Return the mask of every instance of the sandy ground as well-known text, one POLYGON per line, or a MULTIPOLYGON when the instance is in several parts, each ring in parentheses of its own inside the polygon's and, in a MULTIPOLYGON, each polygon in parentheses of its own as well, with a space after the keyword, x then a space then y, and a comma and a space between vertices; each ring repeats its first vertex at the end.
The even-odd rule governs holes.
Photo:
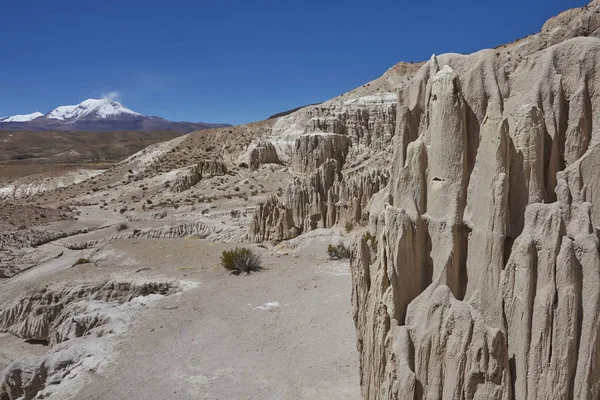
POLYGON ((349 298, 351 288, 347 264, 315 259, 302 254, 297 257, 264 255, 265 271, 247 276, 233 276, 226 274, 218 264, 218 257, 222 249, 229 246, 190 240, 162 240, 140 246, 129 243, 112 244, 116 249, 132 253, 144 265, 151 265, 161 259, 162 269, 172 269, 201 284, 196 288, 176 297, 166 298, 134 328, 119 346, 120 357, 106 374, 95 375, 86 391, 86 397, 92 399, 120 398, 137 399, 159 398, 254 399, 359 399, 357 359, 349 298))
MULTIPOLYGON (((107 276, 129 278, 136 275, 152 279, 167 278, 197 282, 197 287, 150 305, 126 334, 117 337, 116 359, 99 373, 92 373, 85 388, 73 397, 84 399, 126 398, 131 399, 359 399, 358 361, 350 305, 350 276, 347 262, 329 261, 324 252, 325 244, 333 234, 327 230, 323 235, 265 249, 254 245, 249 245, 261 254, 265 270, 246 276, 231 276, 218 264, 221 251, 236 246, 197 239, 135 239, 113 241, 96 254, 97 263, 71 268, 72 255, 65 261, 52 260, 1 284, 0 299, 13 296, 20 290, 59 281, 97 279, 107 276)), ((24 354, 39 354, 46 349, 42 346, 28 344, 19 339, 5 335, 0 337, 0 367, 24 354)))
POLYGON ((14 360, 25 354, 30 355, 41 355, 45 353, 47 349, 47 346, 41 344, 37 344, 27 341, 21 339, 7 333, 0 333, 0 371, 5 368, 14 360))

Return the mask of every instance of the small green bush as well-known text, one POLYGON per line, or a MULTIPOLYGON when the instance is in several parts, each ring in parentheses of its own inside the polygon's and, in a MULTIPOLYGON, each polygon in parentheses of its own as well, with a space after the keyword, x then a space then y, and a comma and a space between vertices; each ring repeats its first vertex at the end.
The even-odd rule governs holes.
POLYGON ((71 266, 73 267, 84 264, 90 263, 90 262, 89 258, 80 258, 71 266))
POLYGON ((376 236, 373 236, 368 230, 367 232, 363 234, 363 237, 367 243, 368 242, 370 241, 370 245, 372 250, 376 250, 377 248, 377 240, 376 236))
POLYGON ((347 221, 346 221, 345 225, 345 229, 347 233, 351 232, 354 228, 354 222, 351 220, 347 221))
POLYGON ((222 252, 221 261, 222 266, 233 274, 238 275, 243 272, 247 274, 258 271, 262 269, 260 257, 251 250, 247 248, 237 248, 227 251, 228 250, 222 252))
POLYGON ((117 228, 118 231, 120 231, 128 229, 128 225, 125 223, 121 223, 117 228))
POLYGON ((341 242, 336 245, 329 244, 327 250, 327 252, 329 256, 332 260, 337 260, 346 259, 350 258, 350 252, 348 248, 342 243, 341 242))

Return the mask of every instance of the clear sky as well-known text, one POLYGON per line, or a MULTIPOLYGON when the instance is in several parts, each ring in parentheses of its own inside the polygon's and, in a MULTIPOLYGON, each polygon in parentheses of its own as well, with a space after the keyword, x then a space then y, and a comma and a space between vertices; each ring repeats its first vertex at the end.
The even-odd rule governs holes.
POLYGON ((586 0, 455 0, 403 1, 253 0, 141 1, 119 0, 2 0, 0 7, 0 116, 48 111, 60 105, 76 104, 85 99, 116 93, 124 104, 135 111, 174 120, 240 123, 255 121, 284 110, 334 97, 379 76, 398 61, 425 61, 433 54, 452 52, 466 53, 508 42, 538 31, 548 18, 566 9, 586 5, 586 0))

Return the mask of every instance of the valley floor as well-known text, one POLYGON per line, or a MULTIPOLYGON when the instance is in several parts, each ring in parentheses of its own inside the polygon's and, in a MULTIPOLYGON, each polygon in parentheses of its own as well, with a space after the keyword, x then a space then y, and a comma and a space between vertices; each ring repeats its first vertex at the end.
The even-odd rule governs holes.
MULTIPOLYGON (((251 245, 262 257, 265 270, 246 276, 231 276, 218 264, 221 251, 235 246, 198 239, 132 239, 111 241, 96 256, 96 263, 72 267, 73 255, 50 261, 0 283, 0 301, 10 300, 25 290, 58 282, 81 282, 106 278, 135 279, 168 279, 196 283, 192 289, 143 305, 145 309, 135 316, 128 331, 111 339, 115 342, 111 361, 97 371, 85 375, 85 386, 69 388, 69 379, 62 380, 62 390, 47 398, 64 398, 66 392, 74 398, 97 399, 119 398, 136 399, 199 399, 360 399, 358 364, 350 302, 351 282, 348 263, 328 260, 324 249, 333 232, 325 231, 310 238, 267 248, 251 245)), ((13 358, 27 354, 41 354, 47 347, 32 345, 8 335, 0 336, 0 362, 5 366, 13 358)))

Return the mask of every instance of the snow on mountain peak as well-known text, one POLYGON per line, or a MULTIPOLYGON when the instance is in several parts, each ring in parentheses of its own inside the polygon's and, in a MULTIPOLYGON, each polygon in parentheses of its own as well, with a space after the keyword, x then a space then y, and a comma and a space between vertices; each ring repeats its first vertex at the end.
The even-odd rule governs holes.
POLYGON ((35 113, 21 115, 17 115, 6 117, 0 118, 0 122, 26 122, 31 121, 35 119, 44 115, 43 113, 39 112, 33 112, 35 113))
POLYGON ((88 99, 77 105, 63 106, 58 107, 47 114, 45 118, 63 121, 72 120, 76 120, 87 116, 99 118, 108 118, 115 115, 126 114, 136 116, 141 116, 143 115, 127 108, 118 102, 108 99, 88 99))

